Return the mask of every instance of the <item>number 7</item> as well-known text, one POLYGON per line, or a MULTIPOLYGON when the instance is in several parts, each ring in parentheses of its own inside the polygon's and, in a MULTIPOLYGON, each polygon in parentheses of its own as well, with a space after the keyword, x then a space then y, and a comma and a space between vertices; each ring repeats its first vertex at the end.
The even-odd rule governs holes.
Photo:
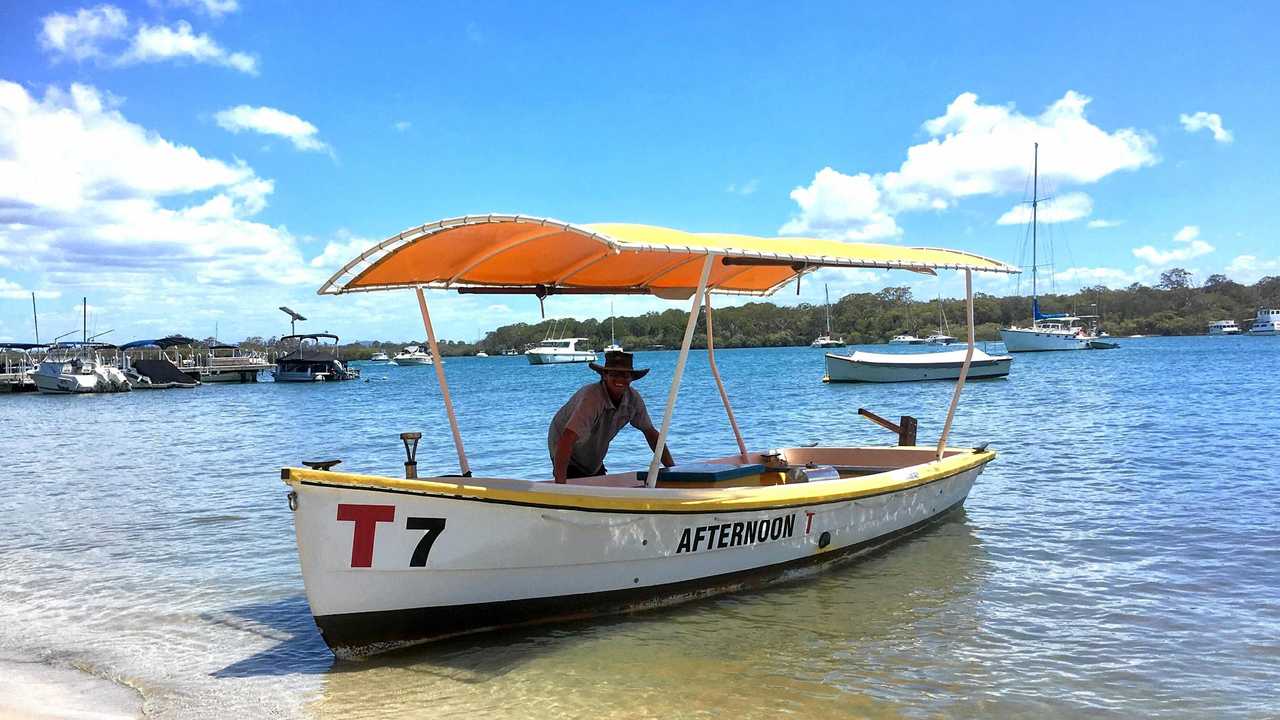
POLYGON ((446 518, 407 517, 406 526, 407 530, 427 530, 414 550, 410 562, 410 567, 424 567, 431 549, 435 541, 442 533, 446 524, 446 518))

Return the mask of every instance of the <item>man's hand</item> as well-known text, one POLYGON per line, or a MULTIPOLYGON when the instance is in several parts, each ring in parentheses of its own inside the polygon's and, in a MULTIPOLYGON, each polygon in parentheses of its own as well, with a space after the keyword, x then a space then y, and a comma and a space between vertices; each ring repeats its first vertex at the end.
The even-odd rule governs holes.
MULTIPOLYGON (((659 432, 655 429, 643 431, 651 450, 656 449, 659 436, 659 432)), ((671 467, 675 464, 671 455, 668 447, 664 445, 662 452, 661 462, 666 467, 671 467)))

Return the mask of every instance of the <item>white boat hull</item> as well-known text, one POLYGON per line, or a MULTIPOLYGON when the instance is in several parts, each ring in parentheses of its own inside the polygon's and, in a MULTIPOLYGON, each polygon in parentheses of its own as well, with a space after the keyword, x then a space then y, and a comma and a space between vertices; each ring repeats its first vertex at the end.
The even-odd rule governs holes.
POLYGON ((433 360, 429 357, 424 358, 397 358, 391 361, 391 363, 400 366, 416 366, 433 365, 433 360))
POLYGON ((529 363, 534 365, 590 362, 594 362, 598 359, 595 353, 581 352, 552 353, 533 352, 525 353, 529 363))
MULTIPOLYGON (((709 490, 581 487, 508 480, 467 482, 521 490, 535 485, 546 491, 547 505, 413 490, 410 485, 360 487, 323 481, 327 473, 286 471, 296 496, 295 527, 307 598, 326 642, 339 657, 359 656, 465 633, 535 623, 654 608, 806 575, 917 530, 962 504, 987 460, 922 480, 919 465, 863 478, 874 491, 833 501, 777 501, 776 505, 724 510, 631 512, 557 506, 556 493, 589 493, 595 498, 621 497, 706 498, 709 490), (877 477, 896 479, 898 483, 876 484, 877 477)), ((809 482, 807 490, 825 484, 849 480, 809 482)))
POLYGON ((132 389, 129 381, 118 368, 104 366, 90 365, 88 371, 76 371, 70 368, 68 363, 55 362, 43 362, 30 376, 37 390, 43 394, 76 394, 126 392, 132 389))
POLYGON ((1091 338, 1069 331, 1051 331, 1039 329, 1011 328, 1003 328, 999 331, 1008 352, 1026 352, 1088 349, 1088 342, 1091 338))
MULTIPOLYGON (((934 380, 955 380, 959 378, 966 350, 933 353, 907 354, 890 354, 855 352, 851 357, 826 353, 826 382, 904 382, 934 380)), ((1013 358, 1009 356, 992 356, 976 350, 966 378, 970 379, 1003 377, 1008 375, 1013 358)))

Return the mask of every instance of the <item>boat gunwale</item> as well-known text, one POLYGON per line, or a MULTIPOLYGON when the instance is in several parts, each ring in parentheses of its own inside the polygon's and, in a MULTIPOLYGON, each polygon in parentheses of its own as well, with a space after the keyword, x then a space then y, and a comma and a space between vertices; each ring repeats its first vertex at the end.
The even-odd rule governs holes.
MULTIPOLYGON (((492 478, 525 484, 526 488, 494 487, 477 484, 470 478, 452 484, 440 478, 412 479, 287 467, 281 470, 281 480, 292 487, 305 486, 354 489, 565 510, 649 514, 697 514, 709 512, 752 511, 841 502, 889 494, 943 480, 986 465, 998 455, 991 449, 947 448, 953 453, 943 458, 854 477, 792 484, 711 488, 664 488, 593 486, 492 478)), ((916 446, 896 448, 821 448, 825 450, 855 449, 934 451, 931 447, 916 446)))

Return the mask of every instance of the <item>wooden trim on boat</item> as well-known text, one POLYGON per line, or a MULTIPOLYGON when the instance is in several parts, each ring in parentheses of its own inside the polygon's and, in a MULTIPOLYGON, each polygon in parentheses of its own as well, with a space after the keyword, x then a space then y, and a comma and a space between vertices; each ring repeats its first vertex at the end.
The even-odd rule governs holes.
MULTIPOLYGON (((285 483, 406 494, 441 496, 456 499, 545 508, 597 512, 684 514, 745 511, 813 505, 878 496, 946 479, 988 463, 997 456, 993 450, 955 453, 942 459, 885 471, 881 473, 831 481, 752 487, 674 490, 666 488, 599 488, 597 493, 574 492, 585 486, 559 485, 548 482, 529 482, 529 489, 487 486, 474 481, 450 482, 444 478, 420 479, 416 480, 297 468, 282 468, 281 476, 285 483)), ((918 446, 901 450, 934 450, 918 446)))

